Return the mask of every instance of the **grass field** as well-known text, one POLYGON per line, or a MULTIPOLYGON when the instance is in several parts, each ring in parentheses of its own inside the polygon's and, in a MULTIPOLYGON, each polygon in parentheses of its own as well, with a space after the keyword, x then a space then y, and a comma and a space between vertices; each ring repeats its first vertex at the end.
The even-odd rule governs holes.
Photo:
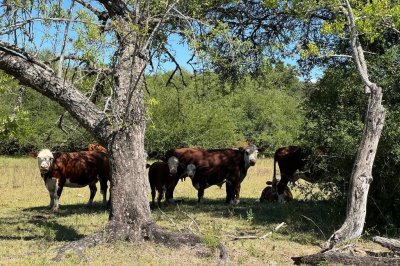
MULTIPOLYGON (((272 178, 272 161, 268 159, 260 159, 255 166, 250 168, 248 175, 242 184, 241 203, 235 207, 224 204, 225 189, 214 186, 205 191, 205 202, 197 205, 197 192, 188 180, 179 183, 173 197, 184 200, 181 205, 153 211, 153 219, 160 225, 169 230, 186 232, 191 231, 198 234, 211 251, 198 252, 200 250, 187 247, 178 249, 150 243, 125 243, 105 244, 85 250, 85 257, 72 253, 59 263, 65 265, 216 265, 218 258, 217 245, 220 241, 227 247, 231 265, 291 265, 290 257, 308 254, 319 250, 319 246, 341 223, 343 218, 334 210, 328 200, 318 201, 306 201, 293 189, 296 200, 283 204, 257 202, 267 179, 272 178), (283 222, 288 225, 264 240, 231 240, 230 235, 253 235, 262 236, 283 222)), ((48 210, 49 196, 39 173, 36 160, 32 158, 14 158, 0 157, 0 265, 53 265, 54 249, 70 241, 79 239, 103 228, 108 220, 108 213, 101 205, 101 193, 96 194, 94 207, 85 207, 89 195, 89 188, 65 188, 60 201, 60 211, 54 214, 48 210)))

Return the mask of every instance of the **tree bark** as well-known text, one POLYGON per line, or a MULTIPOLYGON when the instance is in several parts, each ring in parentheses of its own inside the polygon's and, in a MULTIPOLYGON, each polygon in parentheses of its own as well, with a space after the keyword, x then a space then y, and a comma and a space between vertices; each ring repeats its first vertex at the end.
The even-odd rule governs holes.
POLYGON ((301 257, 291 257, 295 265, 305 264, 310 265, 321 265, 321 262, 326 262, 334 264, 349 265, 358 265, 362 266, 367 265, 400 265, 400 258, 386 257, 362 256, 357 256, 349 254, 338 252, 326 252, 324 253, 319 253, 301 257))
POLYGON ((377 236, 373 238, 373 241, 380 244, 381 245, 398 254, 400 253, 400 240, 394 239, 390 239, 377 236))
POLYGON ((348 21, 350 32, 350 43, 353 53, 353 58, 355 62, 360 76, 366 88, 365 91, 369 97, 369 101, 364 124, 364 128, 362 137, 354 163, 350 179, 346 218, 341 228, 333 234, 323 246, 326 249, 331 249, 337 244, 343 243, 344 241, 354 239, 362 235, 366 214, 367 198, 370 185, 373 179, 372 174, 373 165, 385 119, 385 110, 382 104, 382 89, 374 83, 370 81, 368 75, 367 64, 364 58, 364 52, 358 38, 353 11, 348 0, 346 0, 346 14, 348 21))
POLYGON ((104 113, 102 112, 69 82, 58 77, 50 68, 46 68, 42 65, 37 64, 25 57, 15 52, 2 48, 0 42, 0 69, 19 80, 20 84, 28 86, 43 94, 45 96, 55 101, 62 106, 90 132, 99 139, 106 139, 111 131, 110 124, 104 113))

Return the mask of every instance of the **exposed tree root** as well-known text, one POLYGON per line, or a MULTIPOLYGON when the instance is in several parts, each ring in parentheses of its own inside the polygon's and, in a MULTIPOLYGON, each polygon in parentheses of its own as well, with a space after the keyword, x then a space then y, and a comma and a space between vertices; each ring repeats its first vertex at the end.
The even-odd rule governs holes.
MULTIPOLYGON (((56 250, 56 256, 52 259, 55 261, 61 261, 67 253, 74 252, 83 257, 83 253, 84 249, 96 246, 102 243, 112 243, 118 241, 128 241, 132 242, 149 241, 156 243, 162 244, 169 247, 178 248, 182 246, 192 246, 201 245, 201 241, 198 236, 190 233, 182 233, 168 232, 157 225, 152 223, 142 226, 140 230, 133 230, 133 228, 125 224, 118 224, 114 222, 109 222, 108 226, 103 231, 95 233, 82 239, 76 241, 70 242, 56 250)), ((226 265, 228 259, 228 255, 227 251, 223 245, 219 243, 218 248, 220 252, 220 260, 219 265, 226 265)))
POLYGON ((218 266, 224 266, 229 264, 229 258, 228 253, 225 247, 220 243, 217 247, 219 249, 220 253, 220 260, 218 264, 218 266))

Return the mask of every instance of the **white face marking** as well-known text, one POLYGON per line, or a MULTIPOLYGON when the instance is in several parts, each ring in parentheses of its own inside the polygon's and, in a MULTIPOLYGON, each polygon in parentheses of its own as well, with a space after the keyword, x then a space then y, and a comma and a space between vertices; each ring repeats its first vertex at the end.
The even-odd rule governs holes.
POLYGON ((37 157, 38 161, 39 171, 40 169, 41 174, 45 174, 49 171, 54 158, 54 157, 50 150, 46 149, 44 149, 39 152, 37 157))
POLYGON ((175 156, 171 156, 168 160, 168 164, 170 173, 172 174, 176 174, 177 172, 178 167, 179 163, 179 161, 175 156))
POLYGON ((187 164, 186 171, 187 174, 192 180, 194 176, 196 171, 196 166, 193 164, 189 164, 188 166, 187 164))
POLYGON ((245 167, 247 170, 250 166, 254 166, 256 163, 258 155, 258 151, 255 145, 251 144, 244 150, 244 155, 245 167))

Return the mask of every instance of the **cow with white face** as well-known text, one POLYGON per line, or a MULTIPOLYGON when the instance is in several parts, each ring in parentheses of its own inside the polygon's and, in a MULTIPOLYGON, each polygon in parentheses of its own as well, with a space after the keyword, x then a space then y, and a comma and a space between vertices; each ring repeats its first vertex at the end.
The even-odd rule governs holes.
POLYGON ((164 159, 169 161, 169 158, 178 159, 178 164, 187 165, 192 163, 197 166, 195 175, 192 179, 192 184, 198 191, 198 200, 199 202, 203 199, 205 189, 213 185, 219 185, 226 184, 226 203, 237 204, 240 200, 240 193, 241 183, 245 177, 250 166, 254 166, 257 160, 258 152, 264 150, 264 148, 257 148, 256 145, 251 144, 247 147, 238 149, 213 149, 191 148, 184 148, 172 149, 166 152, 164 159))
POLYGON ((59 207, 59 199, 64 187, 83 187, 88 185, 90 189, 90 196, 88 205, 91 205, 97 190, 96 185, 97 181, 100 181, 101 189, 103 196, 103 204, 107 204, 106 197, 107 187, 107 181, 110 180, 110 172, 109 159, 105 153, 94 151, 86 151, 67 153, 58 152, 54 153, 47 149, 43 149, 37 154, 39 170, 49 192, 50 198, 50 207, 53 211, 57 211, 59 207))

